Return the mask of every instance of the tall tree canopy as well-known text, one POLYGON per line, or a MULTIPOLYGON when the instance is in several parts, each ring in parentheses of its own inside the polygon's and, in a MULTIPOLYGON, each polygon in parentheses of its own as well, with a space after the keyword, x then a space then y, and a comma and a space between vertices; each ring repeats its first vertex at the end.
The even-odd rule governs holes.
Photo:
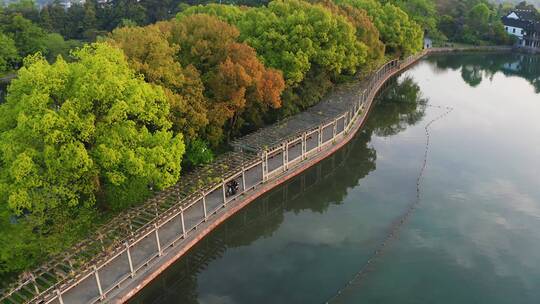
POLYGON ((196 14, 191 16, 182 16, 179 21, 170 21, 171 33, 171 42, 180 48, 176 59, 184 65, 193 64, 201 74, 202 79, 205 85, 205 94, 208 98, 208 116, 210 123, 207 129, 207 138, 215 144, 223 140, 224 128, 228 130, 229 136, 235 133, 241 128, 244 121, 240 119, 243 112, 247 109, 257 108, 263 112, 270 108, 279 108, 281 104, 281 93, 285 86, 281 72, 273 69, 268 69, 260 62, 254 49, 247 45, 239 42, 239 32, 235 27, 220 20, 215 17, 203 14, 196 14))
POLYGON ((438 28, 450 41, 462 42, 470 44, 510 44, 513 40, 505 31, 501 19, 506 10, 502 7, 496 8, 494 4, 486 0, 446 0, 444 1, 437 1, 438 7, 438 11, 441 15, 438 22, 438 28))
POLYGON ((277 0, 272 2, 266 7, 256 8, 246 11, 238 24, 241 35, 241 40, 254 47, 267 65, 282 70, 289 85, 294 85, 302 81, 314 63, 337 75, 345 71, 354 73, 358 67, 366 62, 367 54, 367 48, 365 44, 357 40, 355 28, 349 23, 345 17, 335 15, 323 7, 296 0, 277 0))
POLYGON ((375 64, 378 61, 383 58, 385 50, 385 46, 380 40, 380 35, 378 30, 373 23, 365 10, 356 8, 346 4, 336 5, 333 0, 312 0, 311 3, 318 3, 324 6, 332 12, 332 13, 346 17, 349 22, 355 27, 358 40, 364 43, 368 48, 368 60, 371 64, 375 64))
POLYGON ((0 32, 7 36, 8 40, 1 44, 3 48, 0 52, 12 52, 11 40, 14 44, 18 55, 14 57, 12 55, 9 64, 12 70, 18 68, 22 63, 22 58, 40 52, 51 62, 55 60, 58 55, 69 56, 69 51, 74 48, 80 45, 80 42, 72 40, 67 41, 60 35, 56 33, 52 33, 48 32, 29 19, 25 18, 21 13, 9 13, 3 16, 0 11, 0 32))
MULTIPOLYGON (((148 81, 163 86, 171 107, 171 116, 176 131, 186 134, 189 143, 198 138, 216 145, 222 142, 228 136, 236 134, 247 124, 261 124, 260 120, 254 121, 254 116, 243 113, 267 112, 270 108, 279 108, 281 104, 281 94, 285 85, 281 73, 273 69, 267 69, 258 59, 254 49, 245 44, 239 42, 239 32, 235 27, 220 20, 216 17, 204 14, 183 15, 178 19, 144 27, 126 27, 115 30, 111 36, 111 42, 124 50, 133 69, 143 74, 148 81)), ((201 146, 199 141, 193 145, 201 146)))
POLYGON ((135 75, 128 65, 121 51, 102 43, 88 45, 73 54, 76 59, 72 64, 60 59, 52 65, 39 56, 29 57, 9 89, 5 104, 0 107, 0 202, 18 214, 29 212, 33 214, 45 214, 49 209, 74 207, 82 204, 91 205, 96 201, 96 196, 102 196, 107 207, 114 208, 123 203, 122 196, 127 188, 152 186, 159 189, 175 184, 180 174, 180 163, 184 150, 182 135, 173 136, 170 130, 169 107, 162 89, 146 83, 135 75))
POLYGON ((432 0, 386 0, 386 1, 395 5, 402 9, 414 21, 434 40, 441 42, 448 39, 444 36, 438 28, 439 16, 436 5, 436 1, 432 0))
POLYGON ((8 71, 14 68, 19 60, 19 55, 14 40, 0 31, 0 45, 2 46, 0 49, 0 73, 8 71))
POLYGON ((354 7, 366 10, 381 34, 381 38, 390 52, 395 52, 405 54, 410 54, 421 50, 423 45, 423 31, 421 27, 408 17, 410 16, 398 7, 390 3, 383 4, 375 0, 337 0, 337 4, 348 4, 354 7))
POLYGON ((188 65, 184 68, 177 60, 178 46, 169 42, 170 36, 170 27, 163 23, 144 27, 125 27, 116 29, 111 35, 111 43, 121 48, 124 52, 131 67, 143 75, 147 81, 161 86, 164 90, 170 105, 171 111, 170 115, 174 130, 185 135, 186 139, 190 140, 198 137, 208 124, 206 100, 203 94, 204 88, 199 73, 192 65, 188 65))
POLYGON ((345 17, 339 14, 334 14, 322 6, 296 0, 277 0, 269 3, 268 7, 252 8, 243 10, 225 5, 215 5, 200 6, 189 8, 179 14, 178 19, 191 14, 202 13, 214 15, 223 20, 236 25, 240 31, 240 40, 255 48, 265 64, 283 71, 287 84, 294 86, 301 82, 313 65, 318 65, 335 74, 339 74, 346 71, 354 73, 358 67, 366 62, 368 49, 364 42, 356 39, 356 30, 345 17))
POLYGON ((44 39, 46 35, 45 31, 31 21, 18 14, 17 14, 6 17, 1 23, 0 26, 4 33, 7 33, 14 41, 17 48, 22 56, 32 55, 37 52, 45 52, 44 39))
POLYGON ((248 8, 229 5, 218 4, 212 3, 213 4, 191 6, 179 13, 180 16, 184 15, 184 16, 196 14, 205 14, 218 17, 220 19, 230 24, 236 25, 240 20, 243 16, 245 12, 248 8))

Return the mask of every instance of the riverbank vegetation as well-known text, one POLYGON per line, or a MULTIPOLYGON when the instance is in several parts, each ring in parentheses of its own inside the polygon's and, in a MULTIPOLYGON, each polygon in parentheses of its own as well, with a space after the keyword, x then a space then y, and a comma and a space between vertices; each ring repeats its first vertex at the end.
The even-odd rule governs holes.
POLYGON ((212 161, 214 154, 224 150, 230 140, 314 105, 336 84, 370 72, 387 59, 406 56, 421 51, 425 32, 439 43, 451 40, 478 44, 510 42, 499 23, 500 9, 482 0, 451 0, 461 8, 454 10, 441 1, 313 0, 237 1, 241 6, 206 4, 213 1, 157 1, 114 0, 104 3, 91 0, 65 8, 57 0, 39 9, 32 0, 23 0, 0 8, 0 75, 18 69, 17 78, 12 81, 0 110, 0 264, 0 278, 27 270, 73 244, 115 213, 142 202, 155 191, 174 185, 181 176, 181 171, 212 161))

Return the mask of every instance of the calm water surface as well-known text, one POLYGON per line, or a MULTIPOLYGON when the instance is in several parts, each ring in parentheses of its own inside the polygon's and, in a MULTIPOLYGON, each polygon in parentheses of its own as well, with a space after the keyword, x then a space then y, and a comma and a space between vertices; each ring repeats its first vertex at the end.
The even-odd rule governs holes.
POLYGON ((197 303, 214 304, 247 303, 360 303, 540 303, 540 57, 503 54, 436 55, 424 60, 395 80, 380 98, 366 126, 353 141, 331 157, 251 204, 211 234, 136 297, 132 303, 197 303), (453 107, 451 114, 431 124, 430 152, 421 185, 421 200, 409 217, 403 216, 416 200, 416 183, 423 160, 426 140, 423 126, 446 111, 436 106, 453 107), (397 226, 397 234, 374 259, 374 252, 397 226), (364 274, 347 284, 362 269, 364 274))

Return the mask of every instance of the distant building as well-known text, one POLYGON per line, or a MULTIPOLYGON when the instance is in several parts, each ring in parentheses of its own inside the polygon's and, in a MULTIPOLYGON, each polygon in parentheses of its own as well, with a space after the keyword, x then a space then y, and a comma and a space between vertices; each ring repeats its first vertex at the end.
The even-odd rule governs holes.
POLYGON ((537 11, 527 10, 515 9, 501 19, 505 27, 505 31, 511 35, 517 37, 516 45, 521 48, 527 49, 533 51, 540 52, 540 17, 537 11))

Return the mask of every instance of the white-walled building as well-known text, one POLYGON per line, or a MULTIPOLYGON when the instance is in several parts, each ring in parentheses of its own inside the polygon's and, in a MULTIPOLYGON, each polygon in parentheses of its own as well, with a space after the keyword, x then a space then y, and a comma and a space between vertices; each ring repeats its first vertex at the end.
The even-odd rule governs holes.
POLYGON ((517 46, 537 51, 540 51, 540 17, 537 11, 530 10, 523 10, 517 9, 512 11, 506 16, 501 19, 505 27, 505 31, 511 35, 517 37, 517 46))

